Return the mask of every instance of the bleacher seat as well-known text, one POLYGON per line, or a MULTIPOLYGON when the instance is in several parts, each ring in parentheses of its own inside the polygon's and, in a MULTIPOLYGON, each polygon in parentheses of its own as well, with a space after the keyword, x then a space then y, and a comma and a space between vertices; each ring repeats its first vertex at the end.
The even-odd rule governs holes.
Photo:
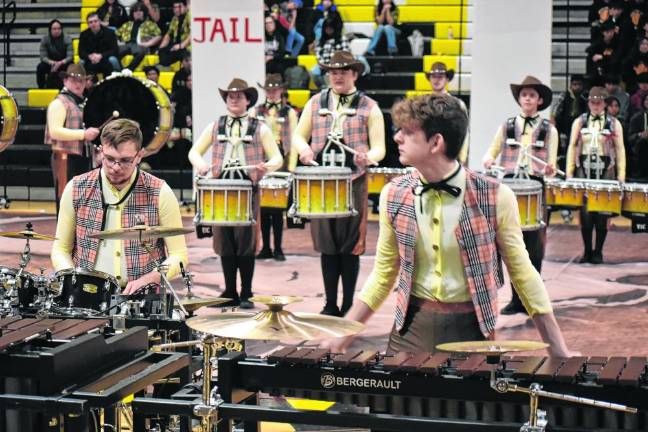
POLYGON ((83 8, 88 7, 92 7, 96 9, 97 8, 101 6, 104 2, 104 0, 82 0, 81 5, 83 8))
POLYGON ((431 67, 434 62, 441 62, 445 64, 449 69, 453 69, 457 71, 461 69, 464 72, 471 72, 472 64, 472 58, 468 56, 464 56, 440 55, 425 55, 423 58, 423 71, 428 71, 431 67))
POLYGON ((73 49, 73 53, 75 56, 78 55, 78 50, 79 40, 80 39, 76 38, 72 40, 73 49))
POLYGON ((374 6, 338 6, 338 10, 342 18, 345 23, 350 22, 372 22, 374 19, 374 6))
POLYGON ((47 107, 52 100, 59 94, 59 90, 55 89, 29 89, 27 96, 27 106, 32 107, 47 107))
POLYGON ((448 22, 437 22, 435 25, 435 33, 434 37, 440 39, 467 38, 472 38, 472 23, 448 22))
POLYGON ((96 11, 97 9, 97 7, 82 7, 81 10, 81 24, 86 23, 87 19, 87 16, 91 13, 96 11))
POLYGON ((335 3, 338 6, 374 6, 376 5, 376 1, 374 0, 336 0, 335 3))
POLYGON ((363 34, 370 38, 373 36, 376 26, 373 21, 370 22, 344 22, 344 32, 347 34, 352 33, 356 33, 363 34))
POLYGON ((309 72, 317 63, 317 59, 315 55, 299 55, 298 58, 298 65, 304 66, 309 72))
POLYGON ((172 72, 164 71, 160 73, 159 84, 161 86, 166 90, 169 92, 171 92, 173 76, 174 76, 175 72, 172 72))
POLYGON ((454 22, 459 21, 463 18, 464 21, 469 20, 470 7, 464 6, 463 9, 459 6, 423 6, 416 5, 412 6, 408 5, 399 7, 399 21, 403 23, 410 22, 454 22))
POLYGON ((297 108, 302 109, 309 99, 311 94, 310 90, 298 89, 288 89, 288 99, 291 104, 297 108))
POLYGON ((405 0, 405 5, 416 5, 439 6, 457 6, 462 5, 467 6, 473 4, 473 0, 405 0))

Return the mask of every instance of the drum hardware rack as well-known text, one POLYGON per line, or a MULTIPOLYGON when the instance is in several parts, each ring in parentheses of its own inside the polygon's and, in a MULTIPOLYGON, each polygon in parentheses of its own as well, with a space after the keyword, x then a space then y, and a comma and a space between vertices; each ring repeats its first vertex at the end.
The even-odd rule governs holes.
MULTIPOLYGON (((599 146, 598 140, 601 135, 606 136, 610 135, 609 130, 592 131, 586 128, 582 128, 580 131, 581 135, 591 135, 592 138, 590 143, 587 147, 587 160, 589 164, 592 159, 593 155, 598 163, 596 164, 600 163, 599 146)), ((596 180, 600 180, 601 173, 599 169, 596 169, 596 180)), ((590 169, 587 169, 588 179, 589 177, 590 169)), ((577 154, 576 157, 580 157, 577 154)))

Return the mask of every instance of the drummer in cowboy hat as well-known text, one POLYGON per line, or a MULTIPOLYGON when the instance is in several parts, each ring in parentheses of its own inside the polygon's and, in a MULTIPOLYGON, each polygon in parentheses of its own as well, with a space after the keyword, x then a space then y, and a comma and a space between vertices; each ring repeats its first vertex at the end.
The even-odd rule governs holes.
MULTIPOLYGON (((258 105, 251 111, 250 115, 266 123, 272 131, 274 138, 283 154, 284 158, 283 170, 293 171, 297 162, 297 152, 291 149, 291 135, 296 128, 298 119, 296 111, 289 105, 284 102, 283 95, 287 85, 282 78, 281 74, 268 74, 264 84, 258 83, 258 86, 264 89, 266 96, 266 101, 258 105)), ((285 209, 261 207, 261 214, 262 248, 256 259, 263 259, 273 258, 278 261, 282 261, 286 259, 282 249, 283 215, 285 209), (274 233, 274 251, 270 246, 270 234, 271 228, 274 233)))
MULTIPOLYGON (((426 72, 426 76, 431 85, 433 94, 450 94, 447 89, 449 83, 453 78, 456 72, 452 69, 448 69, 445 63, 441 62, 434 62, 428 72, 426 72)), ((470 140, 469 135, 467 132, 465 139, 458 157, 459 162, 466 165, 468 160, 469 142, 470 140)), ((468 110, 464 102, 460 98, 456 98, 463 110, 468 114, 468 110)))
MULTIPOLYGON (((519 84, 509 84, 513 97, 522 110, 517 116, 508 118, 499 126, 491 145, 483 160, 484 167, 488 169, 494 165, 495 161, 499 156, 499 165, 503 167, 505 176, 511 177, 521 169, 525 169, 532 179, 542 182, 545 175, 550 176, 554 174, 559 143, 559 136, 557 130, 548 120, 540 118, 538 112, 550 107, 553 91, 534 76, 528 76, 519 84), (532 155, 536 160, 532 159, 526 155, 532 155), (545 162, 540 163, 538 159, 545 162)), ((523 239, 531 261, 536 270, 540 273, 545 250, 546 228, 542 228, 537 230, 523 231, 523 239)), ((512 301, 500 312, 504 314, 527 313, 515 290, 512 288, 512 301)))
MULTIPOLYGON (((626 161, 622 125, 618 120, 606 113, 606 101, 609 96, 606 88, 595 86, 590 89, 588 100, 589 112, 585 113, 574 120, 572 126, 569 146, 567 151, 566 178, 576 177, 580 178, 617 180, 621 182, 625 180, 626 161)), ((598 213, 587 212, 584 205, 580 210, 581 233, 584 245, 584 252, 579 263, 601 264, 603 260, 602 251, 607 234, 607 228, 608 216, 598 213), (592 237, 594 228, 596 228, 596 242, 593 249, 592 245, 592 237)))
POLYGON ((93 148, 86 144, 97 138, 100 132, 98 128, 83 128, 83 96, 88 75, 82 64, 70 64, 66 70, 59 73, 65 85, 58 95, 48 106, 45 136, 45 144, 52 146, 52 167, 57 207, 58 213, 59 204, 64 188, 71 178, 92 169, 93 148))
MULTIPOLYGON (((334 219, 317 219, 311 221, 311 234, 316 251, 320 252, 326 301, 321 314, 343 316, 352 306, 359 267, 359 256, 364 253, 367 216, 367 181, 366 170, 372 161, 376 163, 383 159, 385 154, 385 140, 384 119, 378 104, 356 88, 355 83, 364 66, 348 51, 335 51, 328 62, 319 66, 329 73, 330 87, 313 96, 306 104, 293 137, 292 145, 296 149, 303 164, 308 165, 317 160, 320 164, 340 166, 339 158, 330 158, 329 153, 323 155, 329 133, 341 134, 343 143, 354 150, 354 156, 345 155, 345 165, 352 169, 353 205, 359 215, 334 219), (337 303, 338 282, 341 278, 343 289, 343 300, 340 307, 337 303), (342 121, 332 122, 331 116, 346 112, 342 121)), ((337 145, 329 147, 344 153, 337 145)))
MULTIPOLYGON (((248 115, 248 109, 256 103, 258 96, 256 88, 250 86, 243 79, 234 78, 225 89, 219 89, 220 94, 226 104, 226 113, 207 126, 189 152, 189 159, 199 175, 205 175, 211 172, 214 178, 236 178, 240 175, 251 181, 254 187, 252 202, 255 220, 259 217, 259 198, 256 186, 265 173, 276 170, 282 165, 283 159, 270 128, 264 123, 253 117, 248 115), (225 167, 236 165, 255 167, 250 169, 232 170, 224 171, 225 167), (202 156, 211 146, 212 150, 211 164, 205 161, 202 156)), ((252 295, 252 279, 254 271, 254 261, 257 250, 257 226, 230 227, 216 226, 213 230, 213 244, 215 252, 220 256, 225 280, 225 290, 221 296, 233 299, 228 305, 253 308, 253 304, 249 299, 252 295), (241 277, 241 291, 239 296, 236 287, 237 269, 241 277)))

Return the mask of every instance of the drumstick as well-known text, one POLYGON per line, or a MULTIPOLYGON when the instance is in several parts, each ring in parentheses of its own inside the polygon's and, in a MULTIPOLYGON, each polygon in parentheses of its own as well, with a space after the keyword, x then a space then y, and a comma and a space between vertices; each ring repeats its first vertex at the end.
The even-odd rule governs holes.
POLYGON ((223 168, 223 170, 221 171, 237 170, 256 169, 259 169, 259 167, 255 165, 245 165, 241 166, 234 166, 223 168))
MULTIPOLYGON (((545 166, 549 165, 550 164, 537 157, 527 153, 527 156, 531 159, 535 161, 544 165, 545 166)), ((558 174, 562 176, 566 176, 565 172, 557 168, 554 168, 555 172, 558 174)))
MULTIPOLYGON (((333 140, 333 142, 341 147, 341 148, 354 155, 360 155, 361 153, 348 146, 337 140, 333 140)), ((367 159, 369 163, 369 164, 374 166, 378 166, 378 163, 368 158, 367 159)))
POLYGON ((116 110, 112 112, 112 115, 99 126, 98 129, 103 129, 108 123, 114 119, 118 118, 120 115, 119 111, 116 110))

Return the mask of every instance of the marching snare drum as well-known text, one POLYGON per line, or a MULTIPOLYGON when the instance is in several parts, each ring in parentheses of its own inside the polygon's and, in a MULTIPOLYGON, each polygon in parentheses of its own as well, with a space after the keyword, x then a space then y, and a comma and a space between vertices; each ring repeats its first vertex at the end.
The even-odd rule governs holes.
POLYGON ((595 212, 607 215, 620 215, 622 207, 622 189, 619 181, 609 180, 586 180, 586 193, 587 197, 586 204, 586 210, 589 212, 595 212))
POLYGON ((5 266, 0 266, 0 288, 4 289, 5 295, 9 292, 12 287, 18 290, 19 305, 22 307, 29 307, 35 300, 38 294, 36 279, 35 275, 29 272, 23 271, 20 277, 20 286, 19 288, 16 279, 19 269, 5 266))
POLYGON ((642 217, 648 217, 648 184, 642 183, 626 183, 623 187, 622 214, 627 217, 631 218, 642 217))
POLYGON ((367 170, 368 182, 368 194, 380 194, 384 186, 392 179, 398 176, 404 175, 407 172, 405 168, 388 168, 381 167, 377 168, 370 168, 367 170))
POLYGON ((0 85, 0 107, 1 111, 0 136, 0 153, 13 143, 17 130, 20 118, 17 105, 11 93, 4 87, 0 85))
POLYGON ((288 205, 291 181, 290 177, 277 177, 270 174, 265 176, 259 181, 260 199, 260 206, 263 208, 270 208, 287 209, 288 205))
POLYGON ((546 201, 547 204, 555 208, 578 208, 582 207, 584 203, 585 185, 582 181, 569 179, 571 180, 550 179, 545 183, 546 201))
POLYGON ((356 214, 352 201, 352 170, 347 167, 297 167, 294 173, 293 196, 293 204, 289 212, 289 216, 309 218, 330 218, 347 217, 356 214))
POLYGON ((246 226, 255 224, 252 207, 252 182, 248 180, 239 180, 204 178, 197 178, 195 183, 198 196, 196 201, 197 209, 194 221, 196 225, 233 226, 246 226))
POLYGON ((95 311, 100 311, 106 309, 109 305, 111 296, 119 289, 119 285, 115 277, 106 273, 98 271, 77 268, 75 269, 66 269, 55 272, 54 279, 58 281, 59 287, 59 293, 57 296, 57 302, 60 307, 67 309, 71 311, 78 309, 82 311, 90 310, 95 311))
POLYGON ((521 227, 523 231, 539 230, 544 224, 543 219, 543 213, 542 194, 543 190, 542 185, 539 181, 529 179, 509 178, 503 178, 502 183, 510 187, 516 196, 520 217, 521 227))

